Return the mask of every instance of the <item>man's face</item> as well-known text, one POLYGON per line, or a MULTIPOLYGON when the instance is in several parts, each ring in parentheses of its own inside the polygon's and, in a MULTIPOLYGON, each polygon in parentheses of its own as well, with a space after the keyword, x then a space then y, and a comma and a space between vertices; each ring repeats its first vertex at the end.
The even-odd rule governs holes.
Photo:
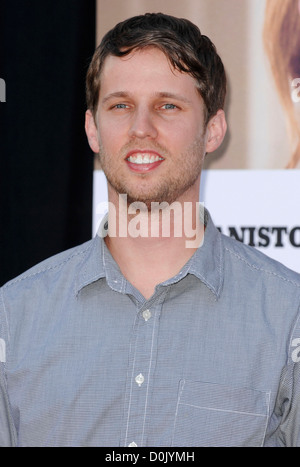
POLYGON ((198 199, 200 174, 204 156, 207 149, 208 130, 204 128, 204 103, 196 88, 196 82, 191 76, 173 69, 166 57, 159 49, 153 47, 135 51, 126 57, 107 56, 101 76, 101 86, 98 109, 95 123, 90 111, 87 112, 86 128, 90 144, 94 152, 99 152, 101 164, 108 181, 109 199, 113 200, 117 194, 127 194, 128 202, 141 201, 149 205, 151 201, 171 203, 176 200, 189 200, 198 199))

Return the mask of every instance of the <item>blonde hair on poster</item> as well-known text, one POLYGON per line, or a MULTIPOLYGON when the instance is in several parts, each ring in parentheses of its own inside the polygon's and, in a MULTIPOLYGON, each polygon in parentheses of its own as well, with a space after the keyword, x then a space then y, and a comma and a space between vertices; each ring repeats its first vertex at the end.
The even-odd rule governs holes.
POLYGON ((291 84, 294 79, 300 78, 300 13, 299 0, 266 0, 265 16, 263 32, 263 36, 265 49, 268 56, 272 72, 281 103, 286 113, 289 135, 291 143, 291 156, 286 168, 295 168, 300 162, 300 119, 295 112, 295 105, 291 97, 293 89, 291 84))

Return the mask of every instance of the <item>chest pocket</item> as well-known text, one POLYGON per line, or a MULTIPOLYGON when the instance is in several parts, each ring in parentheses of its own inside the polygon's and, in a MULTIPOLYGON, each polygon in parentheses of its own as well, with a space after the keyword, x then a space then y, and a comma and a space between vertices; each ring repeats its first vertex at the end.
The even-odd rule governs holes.
POLYGON ((186 446, 221 447, 257 447, 263 445, 268 418, 270 393, 244 388, 233 388, 225 385, 203 382, 198 382, 182 380, 180 384, 174 428, 172 445, 182 447, 186 446))

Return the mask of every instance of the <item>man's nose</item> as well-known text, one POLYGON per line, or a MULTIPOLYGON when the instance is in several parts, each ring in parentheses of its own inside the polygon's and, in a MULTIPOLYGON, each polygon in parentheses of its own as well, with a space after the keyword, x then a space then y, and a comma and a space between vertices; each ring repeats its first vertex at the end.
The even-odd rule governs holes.
POLYGON ((158 132, 156 126, 154 122, 154 117, 149 109, 137 109, 132 117, 131 123, 129 131, 129 136, 139 138, 151 138, 153 139, 157 137, 158 132))

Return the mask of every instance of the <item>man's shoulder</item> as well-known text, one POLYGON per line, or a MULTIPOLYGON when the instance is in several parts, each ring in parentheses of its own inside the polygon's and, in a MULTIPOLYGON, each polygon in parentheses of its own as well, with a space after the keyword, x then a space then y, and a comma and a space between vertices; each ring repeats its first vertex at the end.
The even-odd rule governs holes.
POLYGON ((300 289, 300 274, 292 270, 280 262, 272 258, 255 248, 242 243, 225 235, 222 234, 225 256, 229 257, 231 261, 238 263, 243 267, 250 269, 255 272, 255 271, 265 277, 277 279, 285 283, 290 284, 300 289))
POLYGON ((58 272, 65 268, 71 267, 75 271, 75 266, 81 263, 82 259, 87 252, 91 248, 93 240, 89 240, 89 241, 54 255, 42 261, 24 272, 6 283, 2 287, 3 290, 13 288, 26 283, 37 280, 41 277, 46 277, 57 271, 58 272))

